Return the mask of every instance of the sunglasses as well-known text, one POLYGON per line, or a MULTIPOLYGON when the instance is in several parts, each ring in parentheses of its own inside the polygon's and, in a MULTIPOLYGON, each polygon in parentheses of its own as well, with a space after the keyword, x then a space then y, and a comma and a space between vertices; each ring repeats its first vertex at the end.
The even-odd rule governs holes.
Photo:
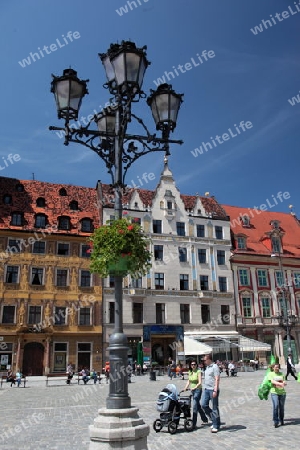
POLYGON ((191 363, 191 366, 195 366, 196 364, 195 363, 191 363))

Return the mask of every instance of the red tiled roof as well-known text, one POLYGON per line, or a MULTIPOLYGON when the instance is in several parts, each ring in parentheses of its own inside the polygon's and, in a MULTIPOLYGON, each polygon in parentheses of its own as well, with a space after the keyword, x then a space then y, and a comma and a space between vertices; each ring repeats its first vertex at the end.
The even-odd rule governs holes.
POLYGON ((288 257, 300 257, 300 229, 299 222, 295 216, 289 213, 285 213, 272 211, 262 211, 254 209, 226 205, 222 205, 227 214, 230 216, 231 230, 234 236, 244 234, 247 238, 247 250, 235 249, 234 253, 239 254, 243 253, 252 254, 257 254, 270 256, 271 252, 269 244, 268 233, 272 231, 271 221, 278 221, 280 230, 283 234, 282 238, 283 256, 288 257), (241 220, 239 220, 240 215, 247 215, 250 220, 250 227, 243 226, 241 220))
MULTIPOLYGON (((78 186, 62 184, 56 184, 32 180, 22 180, 11 178, 0 177, 0 229, 27 230, 38 230, 34 227, 35 223, 35 214, 45 214, 47 217, 47 223, 52 226, 57 224, 59 216, 66 216, 70 217, 71 227, 67 234, 72 234, 89 235, 90 233, 81 232, 80 220, 84 218, 89 218, 93 220, 93 225, 96 227, 100 225, 99 218, 99 213, 97 207, 97 193, 95 189, 78 186), (12 212, 19 212, 24 214, 24 223, 23 227, 10 225, 12 212), (6 194, 11 195, 12 201, 12 205, 4 205, 3 198, 6 194), (45 207, 37 207, 36 200, 40 197, 45 198, 45 207), (78 201, 78 210, 71 210, 69 204, 73 201, 78 201), (19 192, 15 189, 17 184, 22 184, 24 188, 23 192, 19 192), (66 190, 67 196, 62 196, 58 193, 63 188, 66 190)), ((57 233, 66 233, 66 230, 58 230, 57 233)))
MULTIPOLYGON (((223 219, 227 219, 227 215, 222 207, 216 200, 214 197, 199 197, 207 214, 212 214, 212 217, 218 217, 223 219)), ((138 193, 142 201, 145 206, 152 206, 153 199, 156 193, 156 190, 150 191, 151 190, 129 188, 123 195, 123 204, 129 203, 134 192, 138 193)), ((109 207, 113 207, 114 194, 112 189, 110 185, 105 184, 101 184, 104 200, 104 204, 109 207)), ((198 197, 189 195, 180 195, 186 209, 187 210, 194 209, 198 197)))

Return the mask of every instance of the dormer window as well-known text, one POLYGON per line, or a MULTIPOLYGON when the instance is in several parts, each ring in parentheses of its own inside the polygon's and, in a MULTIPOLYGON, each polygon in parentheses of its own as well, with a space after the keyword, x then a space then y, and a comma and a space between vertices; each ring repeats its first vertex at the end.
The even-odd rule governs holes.
POLYGON ((59 191, 59 195, 62 196, 67 196, 67 192, 65 188, 61 188, 59 191))
POLYGON ((136 208, 138 208, 138 203, 136 201, 134 204, 134 208, 138 209, 136 208))
POLYGON ((77 211, 79 209, 78 206, 78 202, 74 200, 70 202, 69 206, 72 211, 77 211))
POLYGON ((274 220, 270 222, 271 225, 273 229, 279 229, 280 225, 280 222, 276 220, 274 220))
POLYGON ((23 224, 23 215, 22 213, 14 212, 11 217, 11 225, 16 226, 22 226, 23 224))
POLYGON ((249 227, 250 225, 250 219, 248 215, 243 215, 241 218, 242 222, 242 225, 245 227, 249 227))
POLYGON ((173 203, 171 201, 167 201, 167 209, 169 210, 173 209, 173 203))
POLYGON ((246 249, 246 238, 242 236, 238 236, 237 239, 237 249, 246 249))
POLYGON ((272 248, 273 253, 280 253, 281 251, 281 242, 279 237, 277 237, 273 236, 272 238, 271 236, 272 248))
POLYGON ((70 218, 66 216, 60 216, 58 219, 58 229, 63 230, 70 230, 71 227, 70 218))
POLYGON ((93 222, 92 220, 88 218, 83 218, 81 222, 81 231, 84 232, 93 232, 93 222))
POLYGON ((19 192, 24 192, 24 188, 23 184, 19 183, 18 183, 15 188, 16 188, 16 191, 19 192))
POLYGON ((44 208, 45 206, 45 199, 41 197, 39 197, 36 201, 36 206, 39 207, 40 207, 44 208))
POLYGON ((197 213, 198 215, 202 215, 202 213, 201 209, 197 209, 197 213))
POLYGON ((3 203, 6 205, 11 205, 12 203, 12 196, 8 194, 7 194, 5 195, 4 195, 3 199, 3 203))

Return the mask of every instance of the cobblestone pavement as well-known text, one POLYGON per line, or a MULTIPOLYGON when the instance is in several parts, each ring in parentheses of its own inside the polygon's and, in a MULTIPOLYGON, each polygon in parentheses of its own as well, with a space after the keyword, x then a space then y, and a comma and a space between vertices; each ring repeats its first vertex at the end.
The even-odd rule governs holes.
MULTIPOLYGON (((216 434, 212 434, 208 426, 200 426, 200 416, 197 430, 189 433, 180 425, 175 435, 170 435, 165 427, 160 433, 155 433, 152 427, 153 421, 160 416, 156 409, 156 401, 159 391, 169 383, 168 376, 158 377, 156 381, 150 381, 148 376, 133 377, 133 382, 128 386, 133 406, 139 407, 141 416, 151 429, 148 438, 148 450, 159 450, 162 446, 171 450, 176 450, 196 445, 205 449, 224 450, 228 449, 235 450, 247 449, 266 450, 284 450, 298 447, 300 427, 300 384, 290 377, 287 386, 287 392, 285 426, 275 429, 272 422, 272 410, 271 399, 262 401, 257 397, 257 387, 263 378, 265 371, 260 370, 256 372, 239 373, 237 377, 228 378, 222 373, 220 389, 221 430, 216 434)), ((89 446, 89 436, 88 427, 96 416, 98 408, 103 407, 108 393, 108 385, 90 384, 85 385, 74 383, 69 387, 61 380, 56 384, 45 388, 45 381, 31 377, 26 388, 10 387, 10 383, 4 384, 0 392, 1 411, 0 420, 0 450, 38 450, 42 449, 87 450, 89 446)), ((178 379, 174 381, 180 391, 186 382, 178 379)))

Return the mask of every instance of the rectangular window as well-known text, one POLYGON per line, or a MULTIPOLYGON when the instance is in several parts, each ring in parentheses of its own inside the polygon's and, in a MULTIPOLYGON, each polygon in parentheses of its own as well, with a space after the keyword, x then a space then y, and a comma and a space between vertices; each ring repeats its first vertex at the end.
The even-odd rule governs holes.
POLYGON ((237 240, 237 248, 240 249, 246 249, 246 247, 245 238, 243 237, 238 237, 237 240))
POLYGON ((229 305, 221 305, 221 316, 222 324, 229 324, 230 322, 230 310, 229 305))
POLYGON ((249 285, 248 270, 246 269, 239 269, 239 281, 240 285, 247 286, 249 285))
POLYGON ((173 205, 171 201, 167 201, 167 208, 168 210, 172 210, 173 209, 173 205))
POLYGON ((200 264, 206 264, 207 260, 206 262, 206 249, 198 249, 198 260, 200 264))
POLYGON ((210 309, 209 305, 204 305, 206 304, 202 305, 201 306, 201 312, 202 324, 205 324, 210 322, 210 309))
POLYGON ((7 266, 5 282, 8 283, 18 283, 19 273, 19 266, 7 266))
POLYGON ((45 254, 46 244, 46 242, 44 241, 35 241, 32 248, 32 253, 37 254, 45 254))
POLYGON ((68 278, 68 270, 66 269, 57 269, 56 274, 56 286, 63 287, 67 286, 68 278))
POLYGON ((295 273, 293 274, 294 282, 295 287, 300 288, 300 273, 295 273))
POLYGON ((153 220, 153 233, 156 234, 161 234, 162 232, 162 221, 160 220, 153 220))
POLYGON ((35 227, 38 228, 45 228, 46 226, 46 217, 43 215, 38 214, 37 216, 36 214, 35 221, 35 227))
POLYGON ((225 277, 219 277, 219 288, 220 292, 227 292, 227 278, 225 277))
POLYGON ((114 324, 115 322, 115 302, 109 302, 109 322, 110 324, 114 324))
POLYGON ((28 323, 31 324, 39 324, 41 321, 41 306, 29 306, 29 314, 28 323))
POLYGON ((57 246, 57 253, 58 255, 67 256, 69 255, 69 244, 65 243, 58 243, 57 246))
POLYGON ((79 325, 91 325, 91 308, 85 307, 84 308, 80 308, 79 315, 79 325))
POLYGON ((55 325, 65 325, 66 323, 66 307, 55 307, 55 325))
POLYGON ((163 303, 156 303, 156 324, 165 324, 165 304, 163 303))
POLYGON ((16 239, 9 239, 8 244, 7 252, 8 251, 10 253, 19 253, 21 250, 21 244, 20 240, 16 239))
POLYGON ((183 222, 176 222, 177 231, 177 235, 180 236, 185 236, 185 223, 183 222))
POLYGON ((178 248, 179 254, 179 262, 187 262, 187 249, 184 247, 180 247, 178 248))
POLYGON ((243 297, 242 300, 243 316, 246 318, 252 317, 251 302, 251 298, 245 297, 243 297))
POLYGON ((217 250, 217 259, 218 265, 225 265, 225 251, 223 250, 217 250))
POLYGON ((164 288, 164 274, 162 273, 155 273, 155 289, 158 290, 163 290, 164 288))
POLYGON ((90 256, 90 250, 91 250, 89 245, 87 244, 82 244, 81 247, 81 257, 89 258, 90 256))
POLYGON ((180 310, 181 324, 189 324, 190 322, 190 305, 188 304, 180 304, 180 310))
POLYGON ((283 287, 284 285, 284 279, 283 272, 281 271, 276 271, 275 273, 276 283, 277 287, 283 287))
POLYGON ((86 270, 81 270, 80 273, 80 286, 83 287, 90 287, 91 285, 91 275, 90 271, 86 270))
POLYGON ((11 225, 16 226, 22 226, 23 224, 23 215, 20 213, 13 213, 12 216, 11 221, 11 225))
POLYGON ((82 342, 77 344, 78 358, 78 370, 80 370, 83 368, 90 368, 91 366, 91 343, 82 342))
POLYGON ((163 245, 154 245, 154 258, 156 261, 160 260, 158 261, 163 261, 163 245))
POLYGON ((133 303, 132 306, 133 319, 133 323, 143 323, 143 303, 133 303))
POLYGON ((113 288, 115 285, 115 277, 112 275, 110 275, 109 278, 109 287, 113 288))
POLYGON ((132 287, 135 288, 142 288, 142 277, 140 277, 136 279, 132 279, 132 287))
POLYGON ((269 318, 271 317, 271 313, 270 300, 269 298, 261 298, 262 314, 264 319, 265 318, 269 318))
POLYGON ((5 324, 14 324, 15 322, 15 306, 11 306, 5 305, 3 306, 2 315, 2 323, 5 324))
POLYGON ((31 270, 31 284, 34 285, 43 285, 44 283, 43 277, 44 273, 44 269, 43 268, 39 268, 33 267, 31 270))
POLYGON ((202 291, 209 290, 208 280, 208 276, 204 275, 200 275, 200 288, 202 291))
POLYGON ((187 274, 180 274, 180 290, 189 290, 189 275, 187 274))
POLYGON ((196 227, 197 237, 205 237, 205 226, 203 225, 197 225, 196 227))
POLYGON ((267 274, 266 270, 257 270, 258 282, 258 286, 260 287, 264 287, 268 286, 267 274))
POLYGON ((67 343, 54 342, 54 372, 63 372, 66 370, 67 362, 67 343))
POLYGON ((223 230, 222 226, 215 226, 215 235, 216 239, 223 239, 223 230))

